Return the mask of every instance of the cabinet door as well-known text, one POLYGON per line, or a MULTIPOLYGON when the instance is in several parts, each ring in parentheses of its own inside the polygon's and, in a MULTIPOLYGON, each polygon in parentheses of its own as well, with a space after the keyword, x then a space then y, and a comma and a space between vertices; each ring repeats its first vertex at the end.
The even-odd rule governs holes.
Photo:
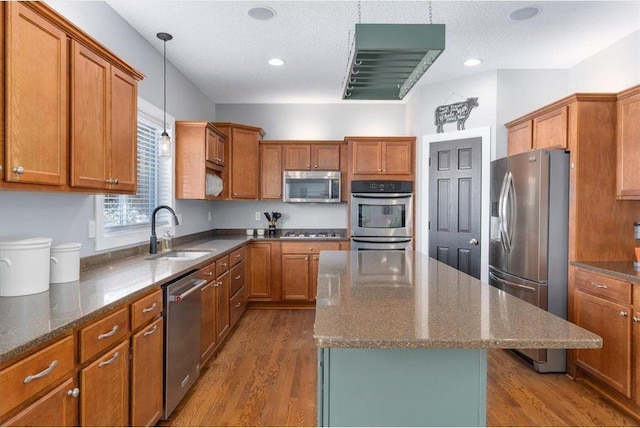
POLYGON ((282 254, 282 298, 285 300, 309 300, 309 288, 310 266, 308 254, 282 254))
POLYGON ((96 361, 80 371, 80 426, 126 426, 129 422, 129 340, 123 342, 118 346, 100 357, 96 361))
POLYGON ((580 349, 576 351, 577 356, 576 361, 579 366, 592 375, 626 396, 631 397, 630 379, 631 375, 631 326, 629 312, 629 307, 614 303, 576 290, 574 303, 576 324, 602 337, 604 346, 600 349, 580 349))
POLYGON ((160 418, 162 413, 163 397, 163 319, 159 318, 131 338, 131 366, 131 426, 153 426, 160 418))
POLYGON ((312 169, 322 171, 334 170, 339 172, 340 168, 340 146, 336 144, 320 144, 311 146, 312 150, 311 156, 312 160, 312 169))
POLYGON ((529 120, 521 124, 512 127, 508 129, 508 156, 521 153, 531 150, 533 146, 533 122, 529 120))
POLYGON ((617 104, 618 117, 617 122, 617 193, 619 199, 640 199, 640 173, 638 173, 640 162, 640 92, 635 95, 619 100, 617 104))
POLYGON ((110 187, 118 193, 135 193, 137 180, 137 81, 116 68, 112 66, 111 81, 111 103, 110 107, 111 129, 109 144, 110 159, 109 166, 110 176, 115 183, 110 187))
POLYGON ((109 174, 109 164, 110 156, 108 143, 110 139, 111 127, 110 109, 111 71, 109 63, 89 49, 76 42, 72 42, 72 46, 71 115, 71 186, 96 189, 108 189, 112 177, 109 174))
POLYGON ((270 299, 272 296, 271 280, 272 276, 272 255, 270 243, 253 243, 249 246, 248 261, 248 272, 247 276, 248 298, 270 299))
POLYGON ((310 145, 292 144, 286 144, 284 147, 284 157, 285 161, 284 166, 284 170, 311 170, 311 150, 310 145))
POLYGON ((412 148, 412 142, 404 141, 384 142, 382 145, 382 174, 404 174, 408 175, 413 174, 412 167, 413 163, 412 148))
POLYGON ((232 199, 258 199, 259 167, 259 144, 258 133, 242 129, 232 128, 232 141, 230 149, 231 151, 232 167, 230 172, 231 176, 231 195, 232 199))
POLYGON ((230 289, 230 277, 228 272, 223 275, 224 276, 218 278, 216 288, 215 286, 216 294, 216 312, 215 316, 216 320, 216 338, 217 344, 220 344, 228 332, 230 327, 230 315, 229 311, 230 289))
POLYGON ((6 118, 5 177, 6 181, 53 185, 63 185, 67 179, 68 101, 68 44, 66 34, 19 2, 7 2, 6 63, 6 118))
POLYGON ((201 353, 201 363, 204 363, 206 359, 210 356, 211 352, 214 348, 216 340, 216 332, 215 328, 216 318, 216 282, 215 280, 205 285, 201 290, 201 345, 200 349, 201 353))
POLYGON ((309 278, 310 286, 309 300, 316 301, 317 289, 318 268, 319 264, 319 254, 312 254, 310 262, 310 274, 309 278))
POLYGON ((640 405, 640 309, 635 308, 632 319, 633 323, 632 325, 633 331, 632 343, 633 347, 633 358, 632 362, 633 370, 633 385, 634 389, 633 393, 636 404, 640 405))
POLYGON ((533 119, 533 149, 552 148, 568 148, 568 107, 564 106, 533 119))
POLYGON ((216 147, 217 159, 216 164, 220 166, 220 167, 224 167, 225 165, 225 153, 226 139, 225 137, 221 135, 217 135, 216 142, 216 147))
POLYGON ((74 396, 74 389, 78 386, 73 378, 69 378, 47 394, 28 407, 11 419, 3 423, 3 425, 10 426, 78 426, 78 398, 74 396))
POLYGON ((352 143, 352 170, 353 174, 378 174, 382 171, 381 160, 381 143, 377 141, 358 141, 352 143))
POLYGON ((282 169, 282 145, 261 145, 261 173, 262 177, 261 182, 261 199, 275 199, 282 200, 282 195, 283 176, 282 169))
POLYGON ((206 127, 205 144, 205 155, 206 161, 216 165, 221 165, 221 158, 219 152, 218 135, 212 130, 206 127))

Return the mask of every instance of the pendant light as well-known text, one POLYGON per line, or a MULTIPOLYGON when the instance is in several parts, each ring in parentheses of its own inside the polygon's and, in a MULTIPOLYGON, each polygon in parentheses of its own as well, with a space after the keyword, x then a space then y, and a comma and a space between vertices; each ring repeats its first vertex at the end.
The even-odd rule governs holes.
POLYGON ((163 108, 164 114, 164 118, 163 122, 164 130, 161 135, 159 143, 159 157, 171 157, 171 140, 167 132, 166 127, 166 42, 173 38, 172 34, 161 32, 157 33, 157 37, 164 42, 164 50, 163 52, 164 68, 163 86, 164 92, 164 104, 163 108))

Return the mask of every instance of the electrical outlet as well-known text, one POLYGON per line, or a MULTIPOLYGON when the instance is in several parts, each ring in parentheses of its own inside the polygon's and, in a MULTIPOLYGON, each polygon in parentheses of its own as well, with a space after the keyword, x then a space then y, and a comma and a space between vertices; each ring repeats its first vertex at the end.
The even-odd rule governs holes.
POLYGON ((88 222, 88 238, 95 238, 96 236, 96 222, 92 220, 88 222))
POLYGON ((261 213, 259 212, 255 212, 255 220, 258 221, 261 219, 261 213))
POLYGON ((211 222, 212 218, 212 213, 210 212, 208 212, 208 222, 211 222))

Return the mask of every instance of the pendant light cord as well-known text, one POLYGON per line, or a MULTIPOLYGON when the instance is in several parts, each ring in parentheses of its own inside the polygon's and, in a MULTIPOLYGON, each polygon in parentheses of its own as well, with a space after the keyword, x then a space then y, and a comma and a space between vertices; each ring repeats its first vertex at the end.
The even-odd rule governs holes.
POLYGON ((165 134, 167 133, 166 126, 166 44, 167 40, 164 40, 163 59, 164 60, 163 73, 164 74, 163 81, 164 91, 163 89, 164 99, 163 109, 164 113, 163 124, 165 134))

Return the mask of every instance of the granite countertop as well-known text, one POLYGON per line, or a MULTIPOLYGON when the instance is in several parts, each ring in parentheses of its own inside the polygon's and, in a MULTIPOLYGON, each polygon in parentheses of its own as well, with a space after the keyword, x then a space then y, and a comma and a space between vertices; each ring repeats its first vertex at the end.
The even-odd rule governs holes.
POLYGON ((598 348, 602 346, 602 338, 586 330, 510 295, 418 252, 369 252, 327 251, 320 254, 314 339, 318 347, 337 348, 559 348, 598 348))
POLYGON ((100 316, 115 308, 133 301, 154 289, 190 271, 204 266, 214 259, 239 247, 254 238, 241 235, 227 237, 199 239, 177 246, 174 250, 194 249, 210 253, 197 259, 177 261, 158 258, 149 260, 147 254, 125 258, 82 272, 79 281, 57 284, 50 284, 49 291, 31 295, 15 297, 0 297, 0 364, 34 347, 71 331, 76 327, 100 316))
POLYGON ((626 281, 637 284, 640 284, 640 272, 634 270, 633 262, 627 261, 578 261, 569 263, 573 266, 577 267, 597 273, 607 275, 626 281))

